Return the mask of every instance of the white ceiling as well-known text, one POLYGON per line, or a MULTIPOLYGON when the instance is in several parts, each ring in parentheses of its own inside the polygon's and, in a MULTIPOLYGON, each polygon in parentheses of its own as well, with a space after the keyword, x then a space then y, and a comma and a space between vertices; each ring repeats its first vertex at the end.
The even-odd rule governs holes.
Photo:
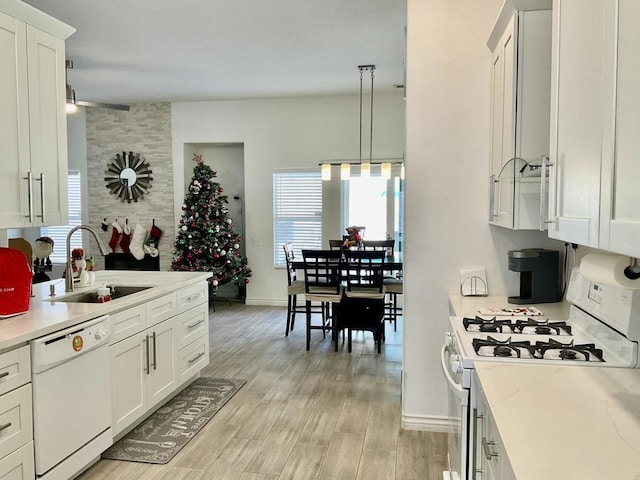
MULTIPOLYGON (((404 31, 406 23, 406 0, 54 0, 25 0, 30 4, 76 28, 77 32, 66 41, 67 58, 74 62, 74 69, 68 72, 68 82, 75 88, 77 100, 118 103, 127 103, 305 96, 358 93, 360 79, 357 65, 376 64, 374 85, 376 93, 403 83, 404 31)), ((365 88, 370 85, 370 78, 366 75, 365 88)))

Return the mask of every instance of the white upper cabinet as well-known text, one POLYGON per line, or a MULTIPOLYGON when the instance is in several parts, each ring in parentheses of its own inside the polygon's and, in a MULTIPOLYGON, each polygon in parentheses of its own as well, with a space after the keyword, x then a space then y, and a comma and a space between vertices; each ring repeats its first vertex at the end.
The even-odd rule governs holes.
POLYGON ((640 60, 637 53, 640 37, 637 26, 640 21, 640 6, 638 0, 555 0, 553 12, 553 66, 550 170, 549 237, 640 258, 640 216, 637 183, 640 179, 640 162, 636 159, 640 148, 640 137, 637 130, 640 108, 640 60))
POLYGON ((492 53, 491 66, 490 222, 495 225, 518 230, 545 228, 544 207, 546 186, 541 175, 541 159, 549 154, 549 118, 551 63, 551 0, 526 1, 506 0, 496 22, 487 44, 492 53))
POLYGON ((64 40, 75 30, 21 2, 2 0, 0 4, 0 61, 3 66, 0 76, 0 120, 3 126, 0 130, 0 155, 4 171, 0 178, 0 228, 49 225, 60 225, 68 223, 67 202, 67 152, 65 100, 65 49, 64 40))
POLYGON ((617 69, 616 74, 615 148, 612 162, 603 168, 602 207, 601 232, 602 248, 638 258, 640 254, 640 135, 638 127, 640 123, 640 56, 637 51, 640 46, 640 2, 636 0, 619 0, 617 15, 617 69))

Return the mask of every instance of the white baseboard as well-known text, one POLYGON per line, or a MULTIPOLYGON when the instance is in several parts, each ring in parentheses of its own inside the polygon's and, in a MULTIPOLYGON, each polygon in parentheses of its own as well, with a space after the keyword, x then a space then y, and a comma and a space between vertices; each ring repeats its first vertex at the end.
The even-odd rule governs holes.
POLYGON ((262 306, 278 306, 287 307, 287 300, 275 299, 271 299, 249 298, 245 298, 245 305, 262 306))
POLYGON ((454 432, 456 428, 456 422, 447 417, 439 416, 411 415, 403 413, 401 421, 401 428, 407 430, 415 430, 436 432, 443 433, 447 433, 454 432))

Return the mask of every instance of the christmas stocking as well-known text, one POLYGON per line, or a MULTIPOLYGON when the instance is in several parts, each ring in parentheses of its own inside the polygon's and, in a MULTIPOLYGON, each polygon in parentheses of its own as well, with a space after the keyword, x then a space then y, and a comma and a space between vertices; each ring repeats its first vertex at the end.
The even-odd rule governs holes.
POLYGON ((159 241, 163 233, 161 229, 155 225, 155 220, 153 220, 152 226, 148 236, 144 244, 144 248, 145 252, 149 254, 153 257, 157 257, 159 252, 158 253, 158 249, 159 241))
POLYGON ((112 232, 112 236, 109 242, 108 243, 114 254, 117 246, 117 242, 120 235, 123 231, 121 226, 119 224, 116 219, 112 224, 113 229, 112 232))
POLYGON ((144 244, 146 235, 146 231, 142 225, 136 223, 129 246, 130 252, 137 260, 142 260, 145 253, 143 249, 144 244))
POLYGON ((128 219, 125 219, 125 224, 123 228, 123 234, 119 244, 122 249, 123 253, 130 253, 131 231, 131 229, 128 223, 128 219))

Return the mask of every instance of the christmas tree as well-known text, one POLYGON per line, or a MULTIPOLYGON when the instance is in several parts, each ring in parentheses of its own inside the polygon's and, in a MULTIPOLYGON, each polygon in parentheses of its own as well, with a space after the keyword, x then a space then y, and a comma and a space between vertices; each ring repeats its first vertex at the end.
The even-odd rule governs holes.
POLYGON ((215 296, 218 286, 230 282, 240 285, 248 284, 251 271, 248 267, 246 258, 241 255, 240 248, 241 236, 236 232, 232 219, 228 217, 228 203, 227 196, 223 194, 224 189, 215 180, 216 172, 203 162, 202 155, 194 154, 194 174, 189 186, 182 209, 183 213, 178 226, 171 269, 175 271, 209 271, 213 273, 210 283, 210 295, 215 296))

